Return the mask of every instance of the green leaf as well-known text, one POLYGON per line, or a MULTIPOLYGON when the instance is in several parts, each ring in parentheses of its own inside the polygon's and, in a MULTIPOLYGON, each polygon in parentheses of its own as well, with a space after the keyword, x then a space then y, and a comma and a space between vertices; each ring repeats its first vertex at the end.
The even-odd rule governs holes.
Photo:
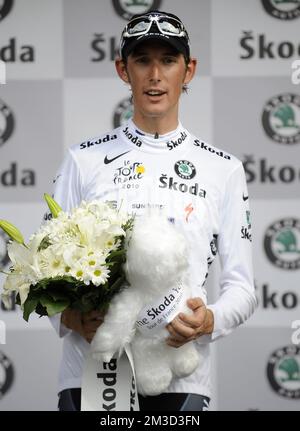
POLYGON ((78 286, 82 284, 82 282, 80 282, 74 278, 70 276, 58 276, 56 277, 43 279, 40 281, 34 286, 32 286, 32 289, 36 291, 41 290, 46 290, 54 288, 59 290, 62 289, 71 290, 77 289, 78 286))
POLYGON ((120 289, 125 282, 125 278, 124 276, 120 276, 110 287, 110 291, 114 293, 120 289))
POLYGON ((66 300, 68 299, 66 294, 59 292, 48 290, 47 292, 50 297, 51 295, 51 297, 55 302, 60 301, 66 300))
POLYGON ((117 250, 110 253, 107 259, 108 261, 112 261, 111 260, 121 256, 123 257, 126 253, 126 250, 124 249, 120 249, 122 250, 117 250))
POLYGON ((49 295, 45 294, 44 293, 41 297, 39 302, 40 302, 42 306, 46 308, 48 316, 52 316, 63 311, 69 306, 70 302, 68 299, 61 300, 57 301, 53 301, 53 300, 49 295))
POLYGON ((38 303, 38 298, 35 297, 31 298, 30 299, 30 295, 28 295, 28 296, 25 302, 24 301, 23 316, 24 320, 28 322, 29 317, 32 312, 35 311, 36 307, 38 303))
POLYGON ((44 316, 47 316, 48 314, 46 308, 44 307, 39 303, 38 303, 35 311, 39 316, 40 318, 44 316))
POLYGON ((42 240, 38 248, 38 251, 44 250, 44 249, 48 248, 51 244, 49 237, 49 235, 46 235, 42 240))

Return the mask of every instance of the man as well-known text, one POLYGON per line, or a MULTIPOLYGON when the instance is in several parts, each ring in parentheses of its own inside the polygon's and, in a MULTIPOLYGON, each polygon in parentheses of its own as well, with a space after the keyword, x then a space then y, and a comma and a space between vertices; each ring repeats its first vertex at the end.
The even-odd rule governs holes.
MULTIPOLYGON (((133 17, 122 33, 120 48, 120 57, 116 61, 116 69, 120 78, 131 87, 134 110, 133 119, 112 132, 71 148, 56 181, 55 199, 67 210, 78 205, 82 200, 101 199, 118 203, 125 200, 126 210, 139 214, 149 207, 159 207, 164 209, 170 218, 184 233, 190 244, 190 281, 195 295, 187 302, 192 314, 188 315, 180 314, 166 326, 170 334, 166 342, 171 346, 178 348, 188 342, 194 342, 201 358, 199 367, 191 376, 181 379, 174 379, 166 393, 156 397, 140 397, 140 410, 207 410, 210 397, 210 376, 209 343, 214 340, 229 333, 253 314, 256 304, 252 273, 249 212, 248 206, 249 202, 244 172, 241 162, 232 155, 226 154, 191 135, 178 121, 178 113, 180 96, 195 74, 196 60, 191 57, 188 33, 179 18, 169 13, 153 11, 146 14, 133 17), (204 285, 208 269, 218 250, 221 260, 220 297, 214 304, 206 305, 206 292, 204 285), (205 273, 199 273, 199 259, 207 263, 205 273), (243 235, 245 224, 248 234, 243 235)), ((60 410, 80 410, 80 382, 84 355, 103 317, 96 311, 83 315, 77 311, 67 310, 60 316, 56 316, 52 321, 60 336, 64 336, 64 349, 60 377, 60 410)))

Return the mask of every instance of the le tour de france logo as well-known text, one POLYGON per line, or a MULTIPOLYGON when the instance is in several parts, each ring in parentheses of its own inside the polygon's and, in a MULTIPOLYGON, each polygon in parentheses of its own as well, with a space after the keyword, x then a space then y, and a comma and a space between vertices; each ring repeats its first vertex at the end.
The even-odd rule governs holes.
POLYGON ((9 14, 13 6, 14 2, 14 0, 0 0, 0 22, 9 14))
POLYGON ((119 103, 114 111, 113 118, 113 127, 116 128, 124 124, 130 119, 132 118, 133 114, 133 107, 132 102, 130 96, 128 99, 128 97, 124 99, 119 103))
POLYGON ((300 399, 300 346, 291 345, 279 348, 272 352, 268 360, 266 372, 268 380, 272 389, 280 396, 290 399, 300 399))
POLYGON ((285 270, 295 270, 300 269, 300 219, 292 218, 285 218, 272 223, 266 230, 264 238, 264 248, 269 261, 274 265, 285 270))
POLYGON ((267 136, 277 143, 289 145, 300 143, 300 96, 286 92, 285 94, 277 95, 267 101, 264 107, 262 115, 262 124, 267 136))
POLYGON ((268 14, 277 19, 284 20, 292 20, 300 17, 300 0, 262 0, 263 7, 268 14))
POLYGON ((14 369, 12 361, 2 352, 0 350, 0 406, 1 404, 1 398, 6 395, 6 394, 11 387, 13 383, 14 379, 14 369))
POLYGON ((160 0, 113 0, 112 2, 115 10, 117 14, 121 17, 126 20, 130 20, 134 14, 148 13, 151 10, 156 10, 160 8, 162 1, 160 0))
POLYGON ((0 147, 9 139, 13 132, 14 128, 14 118, 13 114, 11 110, 6 104, 5 102, 0 99, 0 147))

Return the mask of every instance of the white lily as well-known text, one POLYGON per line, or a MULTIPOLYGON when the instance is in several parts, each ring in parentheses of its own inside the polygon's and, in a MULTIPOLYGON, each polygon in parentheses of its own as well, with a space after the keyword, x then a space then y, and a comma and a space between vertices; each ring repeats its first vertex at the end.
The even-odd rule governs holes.
POLYGON ((13 241, 8 244, 7 249, 9 257, 12 262, 14 267, 16 270, 21 269, 25 267, 29 267, 32 263, 33 259, 31 251, 23 245, 13 241))
POLYGON ((27 298, 30 288, 30 283, 26 282, 26 278, 22 275, 20 275, 12 273, 7 277, 3 287, 3 290, 2 299, 7 302, 9 293, 15 291, 20 294, 20 299, 21 305, 22 307, 27 298))

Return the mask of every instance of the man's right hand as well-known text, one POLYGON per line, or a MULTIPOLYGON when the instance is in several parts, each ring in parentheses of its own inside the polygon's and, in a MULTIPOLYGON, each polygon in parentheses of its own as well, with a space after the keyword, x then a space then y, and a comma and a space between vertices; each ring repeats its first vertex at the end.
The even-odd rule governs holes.
POLYGON ((83 313, 78 310, 70 309, 66 309, 61 316, 61 322, 69 329, 73 330, 79 334, 90 344, 99 326, 103 323, 104 317, 104 313, 94 310, 87 313, 83 313))

